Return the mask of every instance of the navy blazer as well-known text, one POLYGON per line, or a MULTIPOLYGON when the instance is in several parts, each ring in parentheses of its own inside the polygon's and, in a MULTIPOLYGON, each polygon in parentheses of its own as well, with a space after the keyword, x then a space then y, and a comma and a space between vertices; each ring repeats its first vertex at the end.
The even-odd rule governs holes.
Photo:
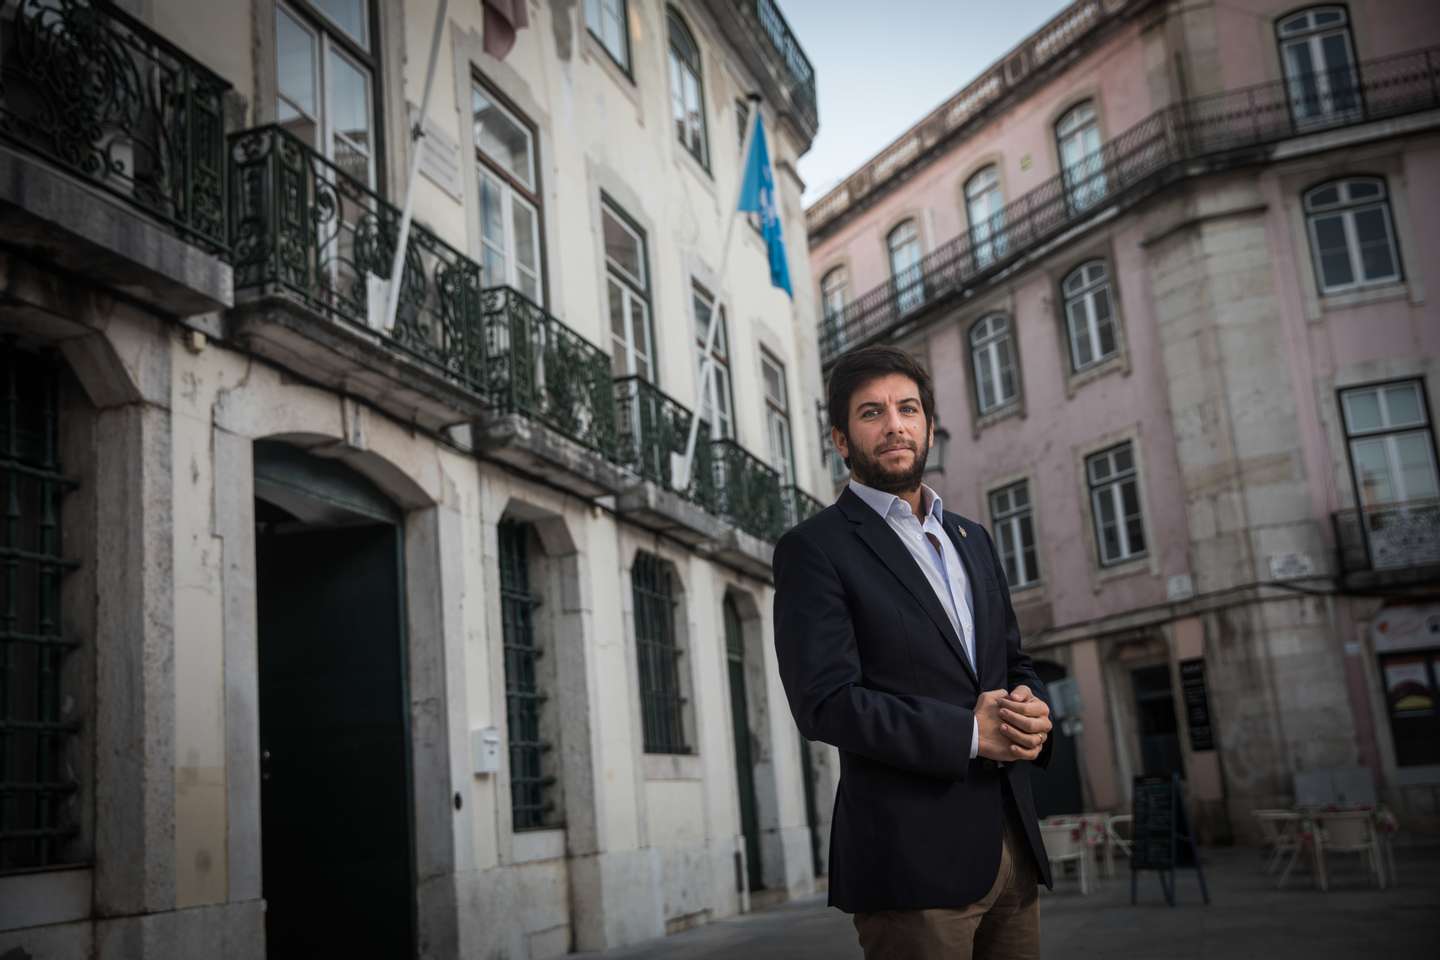
MULTIPOLYGON (((973 597, 977 676, 941 604, 910 553, 884 519, 847 487, 837 502, 786 533, 775 548, 775 642, 780 673, 796 723, 804 737, 837 746, 841 764, 830 842, 829 903, 847 912, 964 907, 986 896, 997 877, 1006 805, 1022 824, 1042 880, 1051 885, 1049 865, 1038 830, 1026 761, 1003 765, 969 756, 975 704, 981 691, 1025 684, 1041 699, 1049 699, 1022 645, 1001 562, 984 527, 948 511, 943 524, 965 566, 973 597)), ((1036 764, 1047 765, 1053 741, 1048 738, 1036 764)))

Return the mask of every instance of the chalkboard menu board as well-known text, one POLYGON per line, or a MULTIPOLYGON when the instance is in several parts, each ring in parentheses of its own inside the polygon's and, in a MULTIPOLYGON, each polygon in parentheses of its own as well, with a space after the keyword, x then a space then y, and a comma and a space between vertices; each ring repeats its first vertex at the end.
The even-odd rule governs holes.
POLYGON ((1179 661, 1179 668, 1182 691, 1186 711, 1192 751, 1197 752, 1214 750, 1214 741, 1209 710, 1204 661, 1201 657, 1179 661))
POLYGON ((1176 868, 1192 868, 1196 870, 1204 902, 1208 904, 1208 892, 1189 825, 1178 775, 1173 774, 1169 777, 1136 777, 1133 783, 1131 874, 1131 893, 1132 905, 1136 899, 1138 875, 1141 870, 1157 871, 1167 903, 1174 905, 1176 868))

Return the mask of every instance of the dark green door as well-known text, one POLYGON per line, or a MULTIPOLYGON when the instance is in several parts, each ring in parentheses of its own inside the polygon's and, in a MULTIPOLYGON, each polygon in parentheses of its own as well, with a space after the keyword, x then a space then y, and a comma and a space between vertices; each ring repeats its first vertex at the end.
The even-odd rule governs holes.
POLYGON ((741 825, 745 841, 749 889, 753 891, 764 889, 750 731, 748 724, 748 705, 743 630, 738 610, 728 595, 723 604, 734 742, 741 825))
POLYGON ((267 501, 257 501, 257 567, 263 883, 268 960, 294 960, 324 956, 385 959, 414 957, 411 831, 400 584, 399 526, 334 511, 332 500, 318 522, 306 522, 267 501))

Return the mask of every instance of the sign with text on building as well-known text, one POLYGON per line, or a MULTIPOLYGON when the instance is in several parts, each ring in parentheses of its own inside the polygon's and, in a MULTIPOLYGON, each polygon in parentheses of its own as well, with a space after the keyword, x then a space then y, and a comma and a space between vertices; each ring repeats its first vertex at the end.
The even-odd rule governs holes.
POLYGON ((1215 749, 1214 739, 1208 703, 1204 661, 1201 657, 1179 661, 1179 667, 1182 691, 1191 743, 1191 748, 1193 752, 1211 751, 1215 749))

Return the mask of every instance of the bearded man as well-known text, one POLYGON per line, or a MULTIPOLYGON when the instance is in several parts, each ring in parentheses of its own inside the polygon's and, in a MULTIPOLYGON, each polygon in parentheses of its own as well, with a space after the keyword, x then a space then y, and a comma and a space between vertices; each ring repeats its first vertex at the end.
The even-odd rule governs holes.
POLYGON ((1047 694, 1022 646, 1001 561, 984 526, 944 509, 940 496, 922 481, 936 423, 930 375, 910 356, 893 346, 872 346, 848 352, 835 363, 827 386, 832 440, 852 474, 837 502, 786 533, 775 549, 775 641, 780 671, 796 723, 805 737, 837 746, 842 761, 831 832, 829 903, 851 914, 867 958, 1000 958, 1026 960, 1039 957, 1038 879, 1052 884, 1030 792, 1027 765, 1048 763, 1051 722, 1047 694))

